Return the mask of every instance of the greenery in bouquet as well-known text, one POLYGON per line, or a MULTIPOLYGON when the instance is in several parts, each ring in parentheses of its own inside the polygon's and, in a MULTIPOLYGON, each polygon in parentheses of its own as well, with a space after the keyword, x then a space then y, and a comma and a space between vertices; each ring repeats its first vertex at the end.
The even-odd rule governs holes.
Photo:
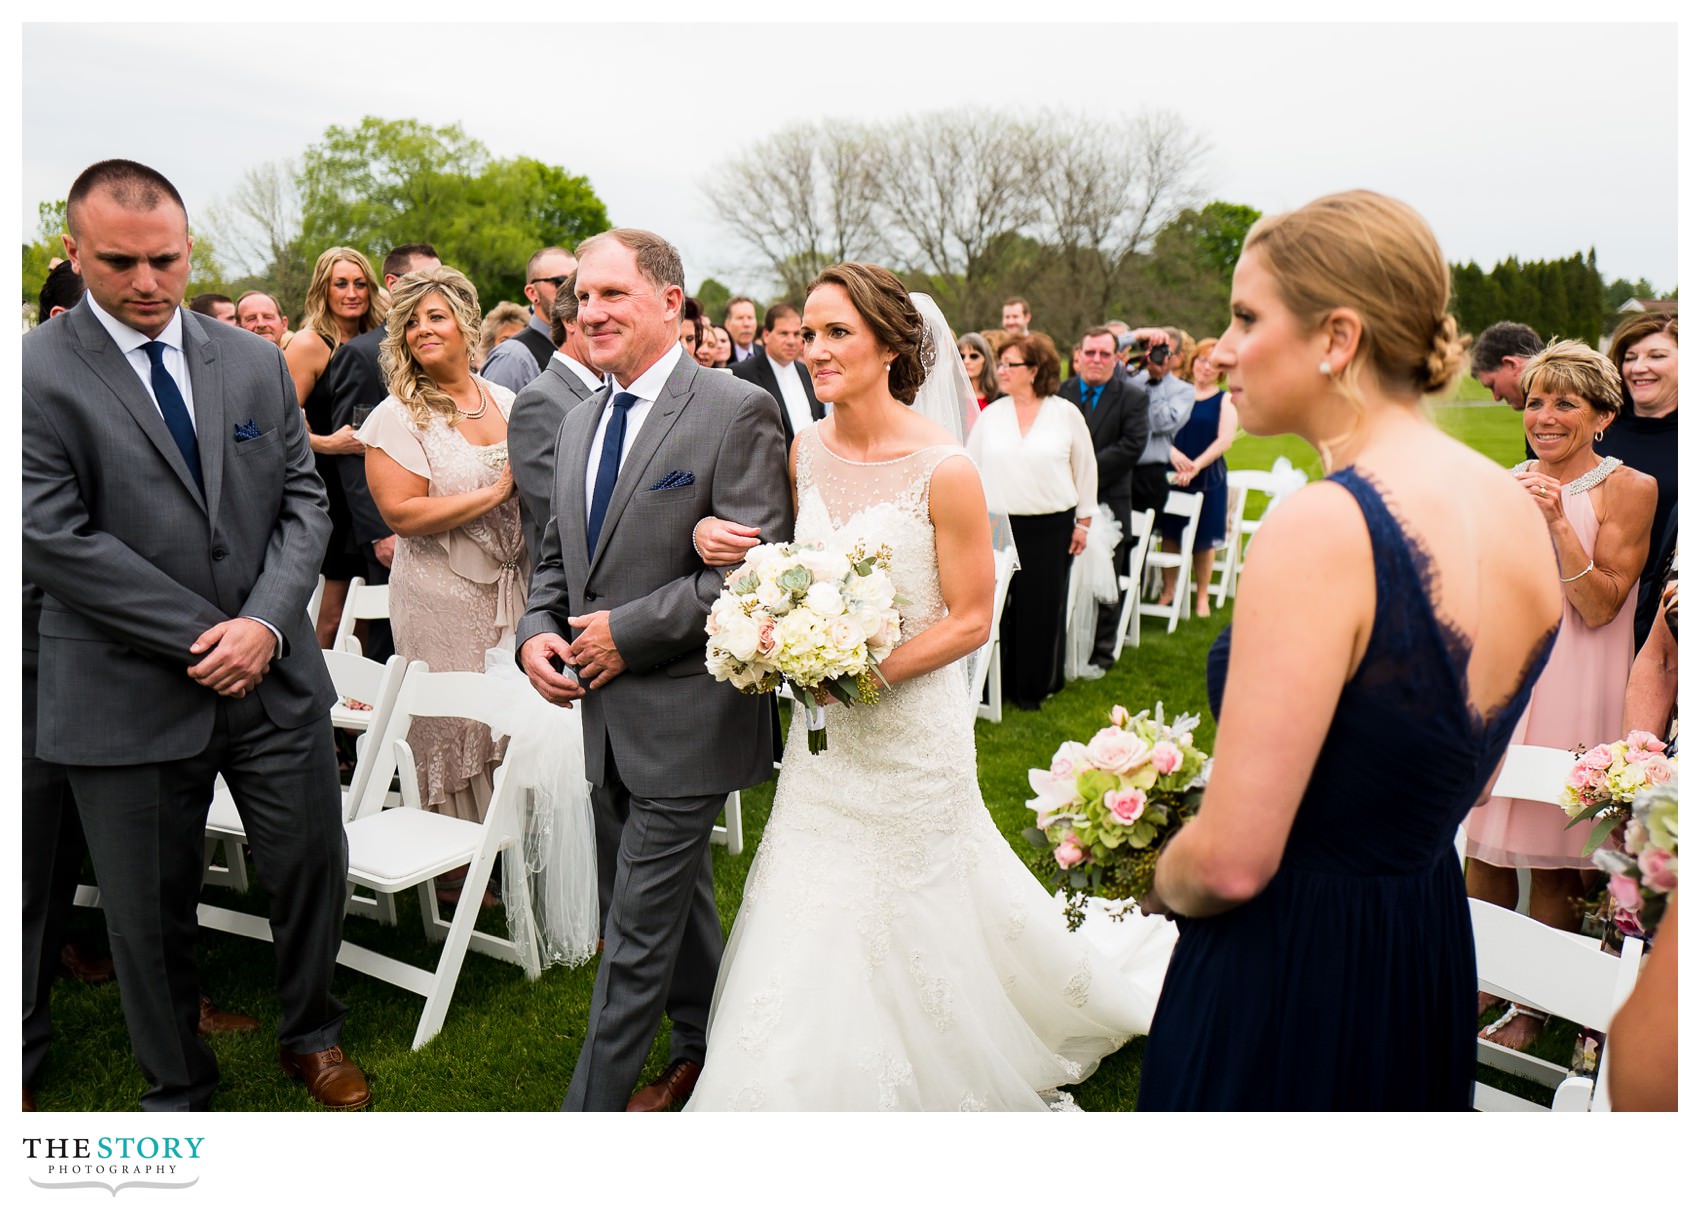
POLYGON ((1595 865, 1607 873, 1607 891, 1615 924, 1624 934, 1651 939, 1678 884, 1678 783, 1674 774, 1667 780, 1643 787, 1634 797, 1629 817, 1624 827, 1622 850, 1596 850, 1592 855, 1595 865))
POLYGON ((1560 805, 1571 819, 1570 826, 1586 819, 1595 823, 1584 848, 1585 853, 1595 851, 1611 834, 1629 819, 1631 804, 1643 789, 1675 779, 1677 764, 1674 757, 1665 755, 1666 745, 1653 734, 1634 729, 1626 738, 1577 751, 1576 759, 1561 794, 1560 805))
MULTIPOLYGON (((1035 795, 1025 803, 1037 814, 1035 824, 1022 835, 1042 852, 1056 888, 1065 894, 1064 914, 1071 930, 1080 927, 1088 897, 1137 902, 1150 892, 1159 849, 1180 826, 1197 812, 1209 774, 1210 758, 1192 742, 1199 716, 1180 715, 1165 723, 1162 704, 1133 716, 1120 704, 1110 709, 1109 724, 1086 742, 1064 741, 1047 769, 1029 769, 1029 783, 1035 795)), ((1118 918, 1130 908, 1124 906, 1111 915, 1118 918)))
POLYGON ((824 689, 845 705, 877 703, 881 683, 877 667, 898 643, 902 600, 889 577, 891 550, 883 544, 870 553, 861 541, 846 551, 820 543, 758 545, 729 575, 706 620, 706 666, 712 676, 752 695, 774 691, 782 681, 791 683, 806 712, 810 753, 826 749, 825 715, 816 691, 824 689))

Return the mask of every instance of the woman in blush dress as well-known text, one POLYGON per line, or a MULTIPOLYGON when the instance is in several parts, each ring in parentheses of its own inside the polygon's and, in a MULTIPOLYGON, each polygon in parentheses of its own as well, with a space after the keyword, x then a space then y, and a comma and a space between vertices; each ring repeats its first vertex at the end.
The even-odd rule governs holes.
MULTIPOLYGON (((1588 747, 1624 737, 1623 706, 1633 655, 1634 596, 1646 557, 1658 491, 1654 479, 1596 451, 1596 435, 1614 423, 1622 396, 1619 376, 1606 356, 1578 341, 1559 341, 1528 361, 1519 379, 1525 394, 1524 429, 1535 458, 1512 469, 1517 481, 1540 510, 1558 558, 1557 582, 1564 596, 1564 621, 1550 659, 1510 742, 1562 748, 1588 747)), ((1530 870, 1530 915, 1546 924, 1574 932, 1581 918, 1575 902, 1585 893, 1583 874, 1594 869, 1584 852, 1586 829, 1566 829, 1570 819, 1556 804, 1494 797, 1471 813, 1466 824, 1467 885, 1472 896, 1510 908, 1517 903, 1516 868, 1530 870)), ((1482 1034, 1509 1048, 1524 1048, 1537 1036, 1546 1016, 1509 1003, 1500 1019, 1482 1034)), ((1484 1011, 1498 1001, 1484 994, 1478 1002, 1484 1011)))
MULTIPOLYGON (((390 584, 391 617, 397 652, 436 671, 484 671, 486 651, 511 635, 523 610, 528 574, 517 500, 507 457, 507 416, 514 394, 471 373, 479 325, 476 289, 460 272, 443 267, 415 271, 396 282, 380 362, 392 394, 378 405, 360 431, 373 500, 398 537, 390 584)), ((451 720, 418 720, 410 732, 426 808, 460 818, 481 821, 491 793, 490 774, 502 754, 487 727, 451 720)))
POLYGON ((335 637, 351 577, 365 574, 365 565, 352 540, 352 517, 344 494, 337 459, 364 455, 364 448, 349 425, 332 431, 333 400, 324 373, 337 346, 383 324, 388 306, 378 291, 376 279, 365 256, 353 248, 332 247, 318 257, 308 288, 300 334, 283 351, 305 418, 317 469, 326 487, 332 531, 321 566, 326 581, 315 631, 321 647, 329 647, 335 637))
POLYGON ((1438 430, 1421 411, 1421 398, 1454 382, 1463 353, 1448 306, 1449 268, 1425 221, 1405 204, 1357 190, 1261 219, 1249 232, 1232 280, 1232 323, 1212 352, 1250 434, 1296 433, 1319 451, 1330 474, 1289 497, 1262 527, 1242 576, 1233 625, 1213 645, 1205 678, 1219 721, 1212 776, 1198 814, 1165 845, 1144 910, 1176 914, 1181 929, 1142 1062, 1140 1110, 1468 1109, 1474 1084, 1475 979, 1470 912, 1453 841, 1460 821, 1490 785, 1561 617, 1553 554, 1537 504, 1499 467, 1438 430))

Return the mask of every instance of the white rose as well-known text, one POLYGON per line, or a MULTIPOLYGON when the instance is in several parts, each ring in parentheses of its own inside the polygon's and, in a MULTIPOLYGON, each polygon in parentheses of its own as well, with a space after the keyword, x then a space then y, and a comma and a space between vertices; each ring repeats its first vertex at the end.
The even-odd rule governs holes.
POLYGON ((775 582, 765 577, 759 583, 755 596, 759 605, 770 610, 776 610, 789 603, 789 593, 775 582))
POLYGON ((748 663, 756 654, 759 641, 759 630, 754 621, 740 613, 723 619, 716 643, 740 663, 748 663))
POLYGON ((843 614, 844 607, 843 600, 836 585, 822 581, 811 586, 804 599, 804 605, 824 619, 833 619, 843 614))
POLYGON ((796 554, 796 562, 811 572, 817 581, 840 582, 850 574, 851 567, 847 558, 841 551, 809 547, 800 549, 796 554))

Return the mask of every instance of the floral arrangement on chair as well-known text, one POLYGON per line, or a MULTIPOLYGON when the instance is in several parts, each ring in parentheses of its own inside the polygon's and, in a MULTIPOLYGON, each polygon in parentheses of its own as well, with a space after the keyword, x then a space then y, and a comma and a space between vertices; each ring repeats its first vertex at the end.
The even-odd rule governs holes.
POLYGON ((791 684, 806 713, 810 754, 826 750, 826 717, 815 690, 823 687, 844 705, 876 703, 881 685, 877 667, 898 643, 902 600, 889 577, 891 552, 884 544, 870 554, 860 541, 846 552, 819 544, 762 544, 750 550, 743 563, 731 571, 706 620, 708 673, 750 695, 774 691, 783 680, 791 684))
POLYGON ((1630 818, 1630 807, 1640 790, 1676 779, 1676 758, 1665 755, 1666 744, 1651 733, 1633 729, 1626 738, 1577 751, 1576 761, 1562 790, 1560 804, 1573 824, 1587 819, 1595 822, 1584 850, 1591 853, 1630 818))
MULTIPOLYGON (((1137 901, 1150 892, 1159 849, 1183 822, 1195 815, 1209 776, 1210 758, 1192 742, 1199 717, 1182 714, 1166 724, 1161 703, 1134 716, 1119 704, 1110 710, 1109 723, 1087 742, 1065 741, 1057 750, 1048 769, 1029 769, 1029 783, 1035 795, 1025 803, 1036 812, 1036 823, 1022 834, 1055 864, 1055 886, 1065 894, 1064 914, 1072 931, 1082 925, 1087 897, 1137 901)), ((1124 906, 1110 914, 1118 919, 1132 907, 1124 906)))

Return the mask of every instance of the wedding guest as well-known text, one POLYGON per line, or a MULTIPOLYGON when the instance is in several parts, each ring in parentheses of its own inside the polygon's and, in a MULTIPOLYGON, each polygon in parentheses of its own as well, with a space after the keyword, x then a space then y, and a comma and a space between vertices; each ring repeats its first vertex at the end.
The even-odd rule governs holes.
POLYGON ((679 324, 679 340, 688 355, 695 362, 698 347, 701 343, 704 326, 701 305, 695 298, 687 296, 683 301, 679 324))
POLYGON ((732 364, 733 340, 726 328, 721 325, 712 326, 717 340, 717 353, 716 360, 712 365, 717 369, 728 369, 732 364))
MULTIPOLYGON (((1190 363, 1183 362, 1180 377, 1193 383, 1194 404, 1187 422, 1175 435, 1170 457, 1177 491, 1204 494, 1194 539, 1192 577, 1195 595, 1194 615, 1209 617, 1209 586, 1215 552, 1226 543, 1227 479, 1226 453, 1238 433, 1238 412, 1223 390, 1221 373, 1209 357, 1217 341, 1208 337, 1197 344, 1190 363)), ((1178 551, 1184 524, 1182 518, 1165 512, 1159 515, 1162 548, 1178 551)), ((1162 605, 1173 601, 1178 573, 1174 568, 1163 569, 1162 605)))
POLYGON ((266 292, 252 289, 236 299, 237 325, 283 348, 284 335, 288 332, 287 320, 275 298, 266 292))
POLYGON ((527 324, 511 338, 497 344, 479 370, 486 381, 517 393, 530 383, 546 364, 554 348, 550 340, 550 318, 557 291, 576 268, 576 260, 563 248, 547 246, 536 251, 527 262, 524 293, 531 306, 527 324))
POLYGON ((190 310, 227 324, 237 325, 236 306, 229 296, 218 293, 206 292, 194 296, 187 305, 190 310))
POLYGON ((1650 556, 1643 572, 1635 614, 1634 632, 1637 649, 1646 642, 1657 607, 1659 589, 1676 546, 1678 463, 1678 321, 1675 313, 1641 313, 1622 322, 1612 336, 1609 356, 1624 383, 1623 410, 1616 421, 1595 444, 1599 455, 1617 457, 1630 467, 1652 476, 1658 487, 1658 502, 1652 522, 1650 556))
POLYGON ((759 351, 756 344, 758 321, 756 304, 750 297, 739 295, 728 300, 723 316, 723 323, 732 341, 730 364, 735 365, 746 361, 759 351))
POLYGON ((958 341, 958 351, 975 392, 979 409, 985 409, 991 401, 1002 394, 995 369, 995 359, 989 344, 979 333, 971 331, 964 333, 958 341))
POLYGON ((1024 336, 1028 334, 1031 320, 1030 306, 1025 298, 1018 296, 1012 296, 1004 302, 1002 310, 1002 330, 1011 336, 1024 336))
POLYGON ((1488 326, 1472 343, 1470 369, 1472 377, 1490 392, 1494 400, 1518 411, 1523 409, 1525 400, 1520 381, 1523 369, 1530 358, 1541 352, 1544 344, 1536 331, 1528 325, 1513 321, 1500 321, 1488 326))
MULTIPOLYGON (((476 289, 458 270, 440 267, 412 272, 395 282, 380 360, 391 392, 360 429, 373 499, 398 539, 391 571, 390 611, 396 651, 409 660, 424 660, 433 671, 483 671, 486 651, 511 636, 523 610, 527 572, 518 502, 507 454, 508 416, 514 395, 472 373, 471 356, 480 329, 476 289)), ((451 720, 421 720, 410 731, 426 808, 461 819, 482 820, 490 800, 492 771, 501 754, 487 727, 451 720)))
MULTIPOLYGON (((1612 425, 1619 414, 1622 388, 1617 372, 1604 355, 1579 341, 1556 341, 1526 363, 1520 385, 1525 395, 1524 429, 1538 458, 1512 468, 1517 483, 1539 509, 1558 560, 1558 583, 1564 598, 1563 627, 1509 743, 1571 748, 1624 737, 1623 703, 1633 652, 1631 599, 1645 559, 1657 492, 1653 479, 1595 451, 1595 434, 1612 425)), ((1565 828, 1570 821, 1560 806, 1494 796, 1472 812, 1466 822, 1467 885, 1471 896, 1511 908, 1518 900, 1517 868, 1530 870, 1530 915, 1540 922, 1574 932, 1581 918, 1575 904, 1585 891, 1582 875, 1594 868, 1583 852, 1586 834, 1565 828)), ((1483 1031, 1487 1038, 1511 1048, 1524 1048, 1537 1037, 1545 1016, 1511 1003, 1500 1022, 1483 1031)), ((1497 1001, 1483 994, 1481 1011, 1497 1001)))
POLYGON ((291 342, 283 352, 307 425, 316 468, 326 487, 332 530, 319 572, 326 578, 315 632, 321 649, 333 643, 346 599, 350 578, 364 573, 364 560, 352 540, 352 520, 338 460, 365 454, 350 425, 332 426, 334 399, 325 372, 333 353, 344 343, 383 324, 388 305, 376 288, 377 280, 364 254, 349 247, 333 247, 319 254, 311 277, 302 316, 302 339, 291 342))
POLYGON ((530 320, 530 315, 526 309, 515 303, 504 300, 496 304, 484 317, 480 326, 477 347, 476 366, 484 366, 496 346, 526 329, 530 320))
POLYGON ((702 322, 700 328, 700 336, 695 353, 695 358, 699 365, 710 368, 717 367, 725 361, 719 342, 719 331, 710 323, 702 322))
POLYGON ((1143 366, 1129 381, 1147 392, 1149 403, 1149 424, 1147 442, 1134 468, 1131 508, 1136 511, 1152 509, 1158 517, 1162 516, 1169 491, 1168 474, 1173 468, 1171 458, 1174 437, 1189 419, 1196 398, 1192 384, 1174 373, 1178 353, 1164 329, 1136 329, 1135 338, 1144 340, 1143 366))
POLYGON ((1063 686, 1067 591, 1072 559, 1083 551, 1098 496, 1098 475, 1092 437, 1078 407, 1058 395, 1060 362, 1052 340, 1042 333, 1013 337, 998 354, 997 375, 1005 394, 986 407, 969 436, 968 449, 982 473, 991 512, 1008 515, 1020 565, 1009 587, 1000 628, 1004 694, 1020 709, 1032 711, 1063 686))
POLYGON ((1211 353, 1250 434, 1296 433, 1317 450, 1331 475, 1292 494, 1264 523, 1242 576, 1233 624, 1214 644, 1205 676, 1219 722, 1212 775, 1197 814, 1164 845, 1144 911, 1176 913, 1181 935, 1165 977, 1141 1072, 1140 1109, 1468 1109, 1474 1087, 1475 1021, 1471 918, 1452 839, 1469 806, 1490 783, 1560 618, 1553 551, 1538 508, 1505 471, 1442 432, 1422 413, 1421 398, 1451 386, 1463 357, 1449 310, 1450 269, 1427 224, 1404 203, 1356 190, 1261 219, 1249 231, 1232 281, 1231 324, 1211 353))

